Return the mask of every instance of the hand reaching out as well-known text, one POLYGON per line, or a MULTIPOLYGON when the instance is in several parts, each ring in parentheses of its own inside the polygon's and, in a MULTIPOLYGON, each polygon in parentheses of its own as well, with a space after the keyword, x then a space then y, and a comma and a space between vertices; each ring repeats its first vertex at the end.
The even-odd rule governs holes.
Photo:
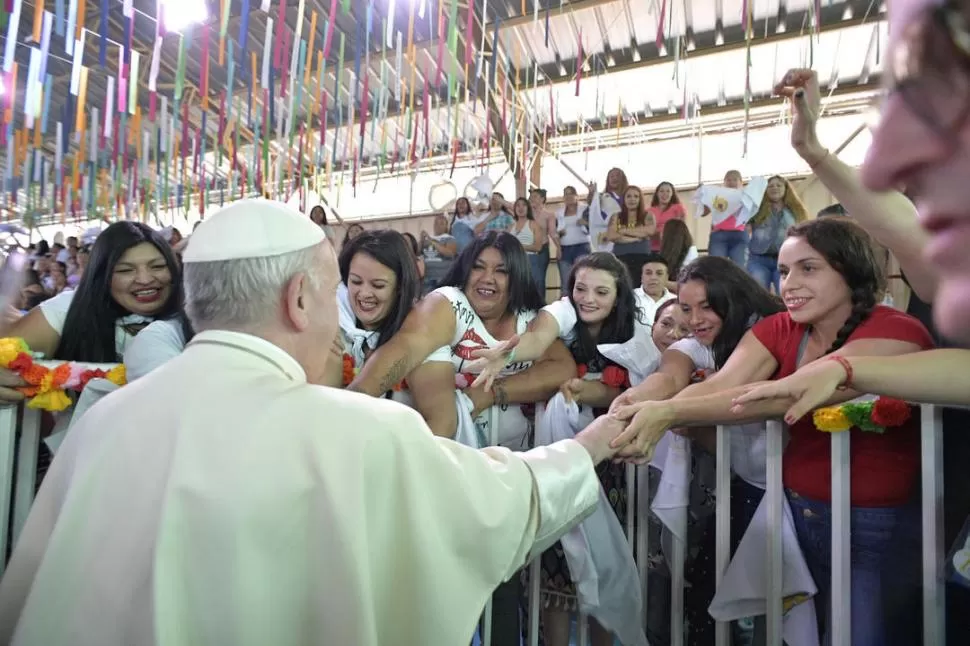
POLYGON ((823 358, 808 365, 786 378, 754 387, 744 394, 734 399, 732 411, 736 413, 743 411, 745 404, 757 401, 780 399, 787 399, 795 401, 785 414, 785 423, 793 424, 811 411, 825 404, 847 377, 845 370, 838 362, 823 358))
POLYGON ((485 391, 489 391, 494 381, 505 367, 511 362, 513 351, 519 342, 519 336, 515 335, 509 339, 491 348, 484 348, 473 351, 472 356, 476 359, 464 367, 463 372, 478 373, 478 376, 472 384, 472 387, 483 386, 485 391))
POLYGON ((626 429, 612 442, 612 447, 618 450, 616 457, 639 464, 649 461, 655 447, 674 420, 668 402, 660 401, 648 401, 616 409, 610 416, 627 422, 626 429))

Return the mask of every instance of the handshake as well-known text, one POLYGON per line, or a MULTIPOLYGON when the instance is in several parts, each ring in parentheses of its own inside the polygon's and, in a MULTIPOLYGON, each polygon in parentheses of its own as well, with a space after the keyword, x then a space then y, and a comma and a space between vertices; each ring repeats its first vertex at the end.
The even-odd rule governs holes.
POLYGON ((575 439, 586 448, 595 465, 607 459, 638 464, 646 464, 653 455, 654 448, 673 421, 672 410, 666 401, 650 401, 631 403, 623 395, 616 400, 608 413, 601 416, 576 435, 575 439))

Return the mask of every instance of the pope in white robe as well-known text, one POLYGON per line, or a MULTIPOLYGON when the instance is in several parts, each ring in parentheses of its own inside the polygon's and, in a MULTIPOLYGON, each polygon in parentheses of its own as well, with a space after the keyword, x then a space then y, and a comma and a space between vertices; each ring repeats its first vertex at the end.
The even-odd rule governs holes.
POLYGON ((310 220, 279 204, 254 199, 228 206, 199 227, 185 252, 187 311, 198 333, 179 357, 96 403, 68 434, 46 478, 0 586, 0 643, 34 646, 310 646, 459 646, 469 643, 486 602, 496 586, 588 514, 597 502, 599 487, 593 464, 612 455, 607 445, 623 427, 605 417, 576 438, 519 454, 497 447, 479 451, 433 436, 418 413, 394 402, 316 385, 338 326, 333 295, 338 278, 332 249, 310 220), (278 306, 255 321, 245 315, 259 312, 260 295, 274 289, 278 306))

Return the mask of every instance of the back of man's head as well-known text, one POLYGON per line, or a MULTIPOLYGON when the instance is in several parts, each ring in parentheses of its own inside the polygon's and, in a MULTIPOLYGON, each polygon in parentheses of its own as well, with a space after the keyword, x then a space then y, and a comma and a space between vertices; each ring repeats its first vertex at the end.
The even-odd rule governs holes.
POLYGON ((192 236, 183 256, 187 314, 195 330, 225 329, 255 333, 285 330, 302 324, 291 319, 300 312, 291 312, 287 294, 291 289, 317 291, 327 282, 337 283, 337 269, 333 253, 323 231, 300 213, 280 203, 261 199, 239 201, 223 209, 200 225, 192 236), (296 279, 300 281, 300 286, 290 285, 296 279))

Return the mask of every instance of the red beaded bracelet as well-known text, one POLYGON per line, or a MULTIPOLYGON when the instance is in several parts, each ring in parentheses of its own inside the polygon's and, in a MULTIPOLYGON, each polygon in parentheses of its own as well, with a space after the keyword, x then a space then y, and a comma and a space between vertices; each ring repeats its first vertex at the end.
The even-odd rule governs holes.
POLYGON ((852 388, 853 374, 853 369, 851 363, 844 357, 837 354, 828 355, 827 359, 829 360, 838 362, 842 366, 847 376, 837 388, 838 390, 843 391, 852 388))

